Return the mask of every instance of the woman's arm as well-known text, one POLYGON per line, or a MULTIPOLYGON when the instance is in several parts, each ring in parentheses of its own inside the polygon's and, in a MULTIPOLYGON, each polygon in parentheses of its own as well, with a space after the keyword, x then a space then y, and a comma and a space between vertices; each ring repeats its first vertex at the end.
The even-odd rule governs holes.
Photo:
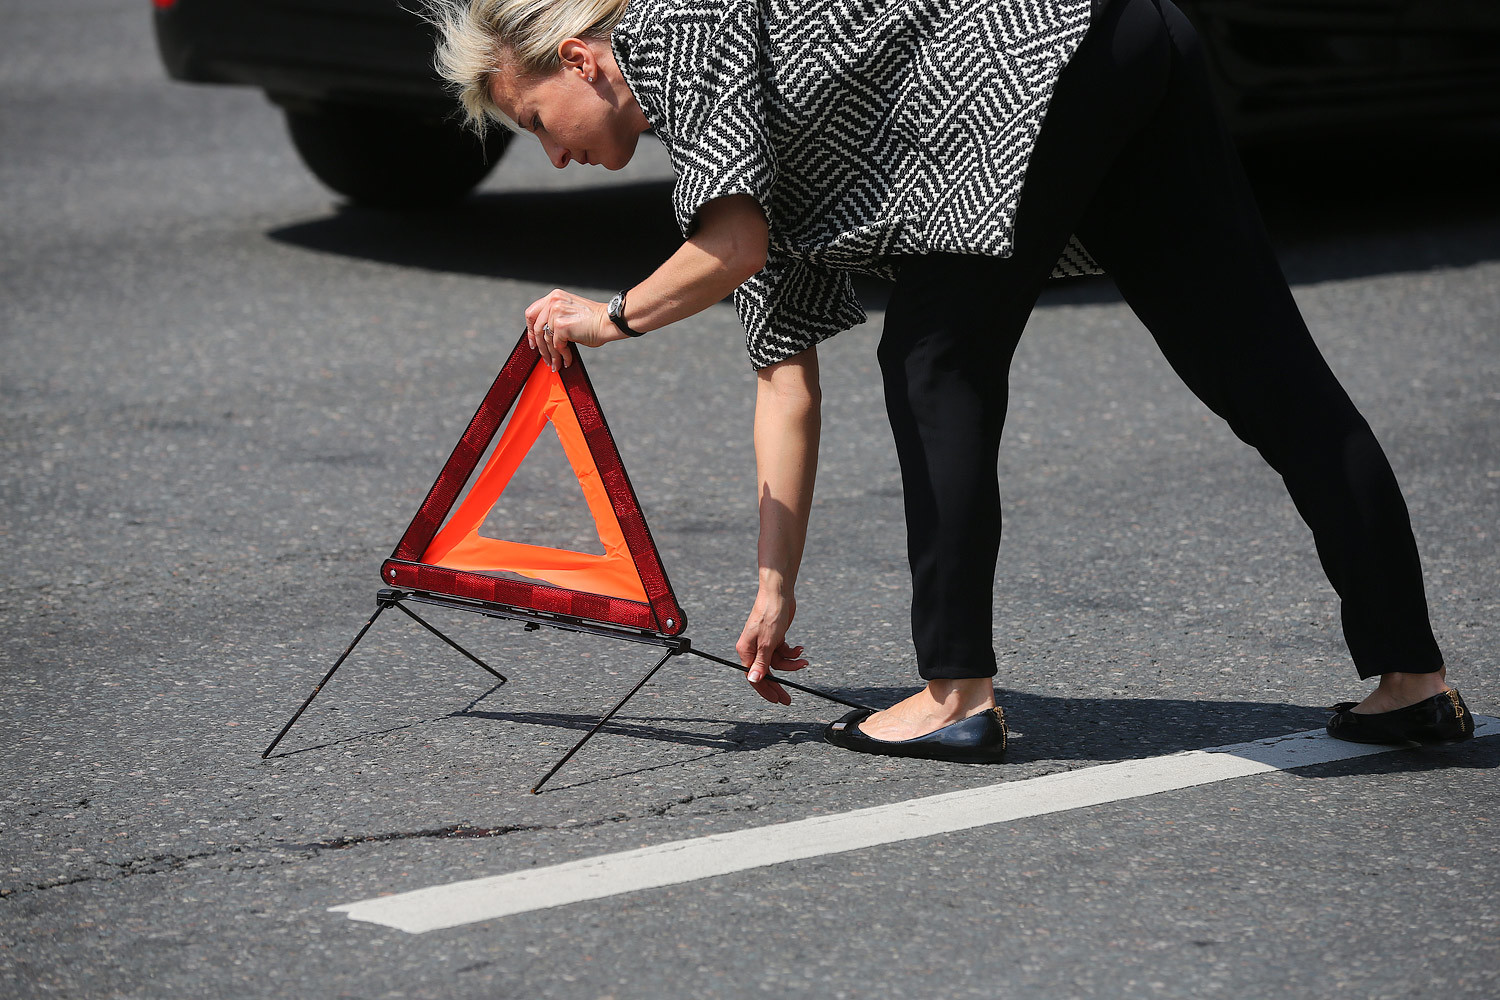
MULTIPOLYGON (((784 636, 795 614, 794 587, 803 552, 813 491, 821 423, 816 349, 811 349, 759 372, 754 432, 760 501, 759 584, 757 599, 736 647, 751 683, 765 700, 790 705, 790 695, 769 676, 772 670, 790 671, 808 666, 801 647, 789 647, 784 636)), ((759 204, 749 196, 737 195, 711 201, 700 210, 698 230, 674 255, 643 282, 628 291, 626 321, 639 332, 656 329, 696 313, 716 303, 765 266, 769 229, 759 204)), ((597 346, 627 337, 608 321, 605 305, 557 289, 527 308, 527 337, 553 368, 571 363, 571 344, 597 346)))
MULTIPOLYGON (((625 320, 637 332, 654 330, 702 311, 723 299, 766 264, 769 228, 760 204, 748 195, 734 195, 707 202, 698 212, 698 226, 691 238, 643 282, 628 290, 625 320)), ((605 304, 556 289, 526 309, 527 338, 552 368, 571 363, 571 343, 594 347, 627 337, 608 320, 605 304)))
POLYGON ((818 367, 815 347, 758 372, 754 435, 758 480, 760 531, 758 547, 759 586, 756 601, 736 647, 742 663, 749 668, 748 679, 762 697, 775 703, 790 704, 790 695, 770 677, 770 670, 796 670, 808 665, 801 647, 790 647, 784 638, 795 614, 794 587, 803 554, 814 487, 821 424, 818 367))

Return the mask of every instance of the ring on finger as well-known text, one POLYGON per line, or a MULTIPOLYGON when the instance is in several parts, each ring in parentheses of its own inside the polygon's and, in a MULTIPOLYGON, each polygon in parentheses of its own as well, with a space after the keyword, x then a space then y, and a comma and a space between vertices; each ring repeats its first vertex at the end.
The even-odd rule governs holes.
POLYGON ((553 331, 549 322, 543 326, 543 333, 549 336, 552 335, 553 331))

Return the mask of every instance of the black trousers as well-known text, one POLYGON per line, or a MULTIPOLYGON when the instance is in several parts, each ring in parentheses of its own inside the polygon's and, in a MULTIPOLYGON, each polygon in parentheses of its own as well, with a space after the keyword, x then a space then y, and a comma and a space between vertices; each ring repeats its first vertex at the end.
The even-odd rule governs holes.
POLYGON ((992 591, 1002 525, 996 460, 1007 406, 1008 365, 1037 297, 1069 236, 1075 233, 1109 274, 1186 385, 1281 475, 1299 512, 1313 532, 1320 560, 1340 599, 1345 637, 1361 678, 1392 671, 1435 672, 1443 663, 1430 627, 1417 550, 1399 487, 1378 442, 1316 348, 1279 268, 1231 142, 1213 103, 1198 41, 1189 21, 1167 0, 1110 0, 1060 78, 1029 167, 1015 226, 1015 253, 1009 258, 940 254, 902 259, 878 354, 903 477, 913 586, 913 630, 920 674, 927 679, 993 676, 992 591))

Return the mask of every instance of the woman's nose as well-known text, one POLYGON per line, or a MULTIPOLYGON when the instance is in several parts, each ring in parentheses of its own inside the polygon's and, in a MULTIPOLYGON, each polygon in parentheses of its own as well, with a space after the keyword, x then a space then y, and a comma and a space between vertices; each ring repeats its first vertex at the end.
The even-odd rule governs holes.
POLYGON ((565 147, 547 140, 543 139, 544 149, 553 166, 558 169, 564 168, 570 161, 570 157, 565 147))

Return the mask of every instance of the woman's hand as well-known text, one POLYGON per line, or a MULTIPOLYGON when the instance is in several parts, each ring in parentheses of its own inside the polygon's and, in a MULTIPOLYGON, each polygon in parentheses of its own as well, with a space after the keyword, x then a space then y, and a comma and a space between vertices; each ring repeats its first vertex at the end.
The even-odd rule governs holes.
POLYGON ((742 665, 748 668, 747 680, 762 698, 776 704, 791 705, 790 695, 771 677, 771 671, 794 671, 808 666, 809 661, 803 657, 803 646, 790 647, 784 637, 795 614, 795 599, 782 594, 774 588, 762 587, 736 646, 742 665))
POLYGON ((559 289, 530 304, 525 313, 528 344, 538 351, 553 371, 572 364, 572 344, 594 347, 626 338, 608 319, 606 305, 559 289))
MULTIPOLYGON (((751 196, 739 194, 715 199, 700 207, 695 233, 660 267, 644 281, 629 289, 627 324, 638 332, 654 331, 695 314, 719 302, 766 265, 770 229, 760 206, 751 196)), ((571 343, 593 348, 628 337, 608 320, 607 305, 556 288, 546 296, 533 302, 525 312, 527 339, 553 370, 572 363, 571 343)))

